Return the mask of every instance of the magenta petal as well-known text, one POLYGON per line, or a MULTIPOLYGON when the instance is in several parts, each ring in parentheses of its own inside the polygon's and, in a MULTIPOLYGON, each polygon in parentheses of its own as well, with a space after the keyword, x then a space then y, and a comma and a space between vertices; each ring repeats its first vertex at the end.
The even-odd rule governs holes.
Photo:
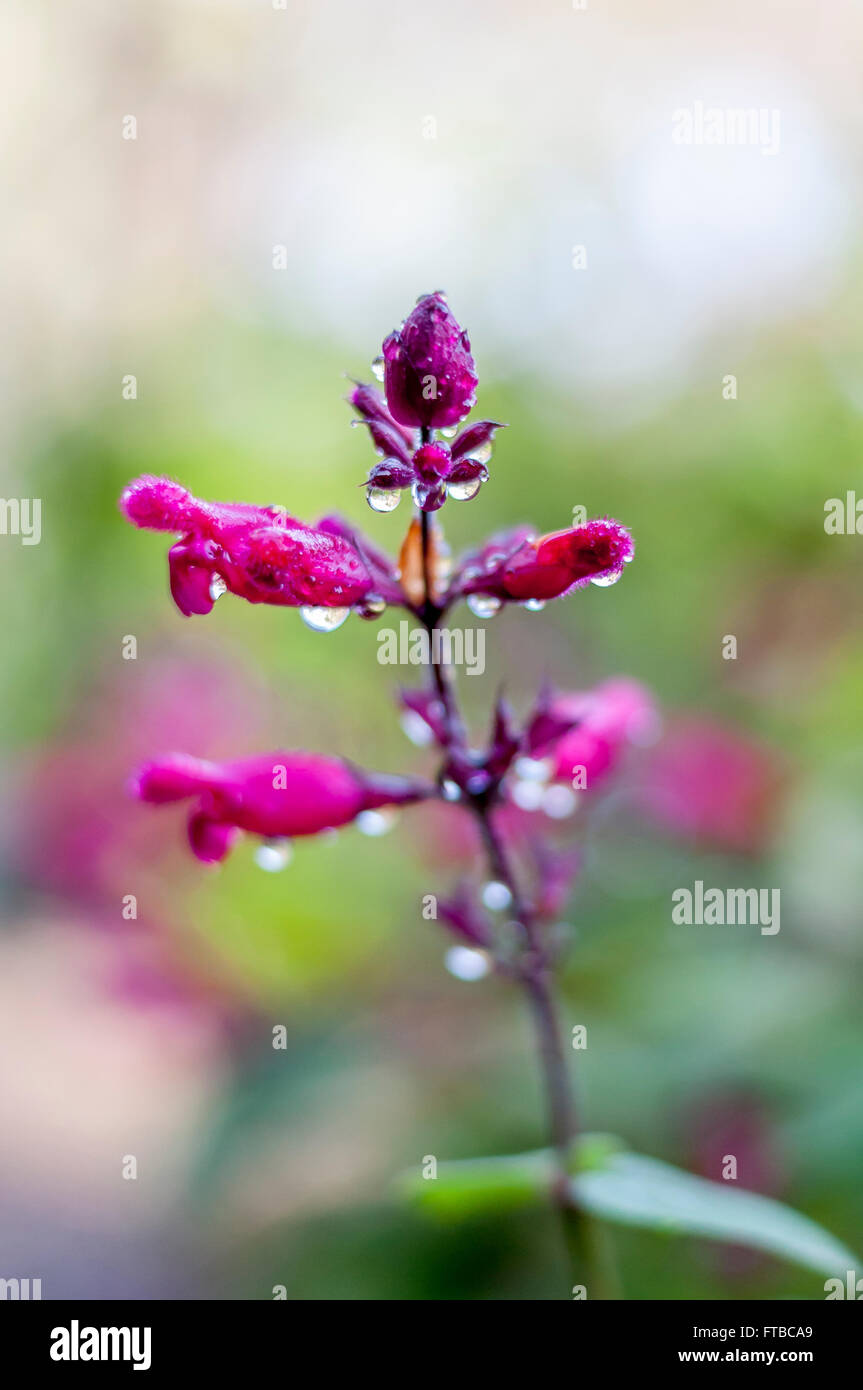
POLYGON ((357 425, 366 425, 375 448, 379 454, 390 460, 397 460, 406 466, 410 465, 411 454, 401 435, 397 433, 396 427, 369 420, 351 422, 357 425))
POLYGON ((487 467, 477 460, 468 458, 456 463, 452 469, 447 479, 448 483, 459 483, 472 481, 478 479, 482 482, 487 481, 489 475, 487 467))
POLYGON ((392 459, 388 459, 374 466, 370 471, 366 481, 366 485, 379 488, 396 488, 400 489, 411 486, 415 477, 413 468, 410 464, 404 465, 392 459))
POLYGON ((377 424, 397 434, 411 453, 416 446, 416 436, 415 431, 400 424, 393 418, 381 393, 369 385, 358 383, 349 397, 350 402, 367 424, 377 424))
POLYGON ((477 380, 468 337, 450 311, 443 295, 438 292, 420 299, 399 330, 391 334, 383 344, 387 404, 393 417, 402 425, 444 429, 458 423, 474 405, 477 380))
POLYGON ((459 433, 452 442, 451 447, 452 459, 456 461, 467 456, 473 451, 483 447, 492 441, 495 431, 506 426, 492 421, 480 421, 468 427, 459 433))
POLYGON ((175 544, 169 551, 169 570, 171 594, 180 612, 185 616, 208 614, 214 608, 210 589, 214 573, 213 555, 215 550, 209 541, 185 540, 175 544))
POLYGON ((213 763, 183 754, 175 754, 144 765, 130 783, 129 791, 141 800, 155 804, 175 802, 196 794, 209 785, 218 774, 218 767, 213 763))
POLYGON ((190 816, 188 823, 188 836, 190 845, 196 857, 204 863, 217 863, 223 861, 239 833, 237 827, 230 824, 212 819, 203 811, 195 811, 190 816))
POLYGON ((129 484, 121 495, 119 506, 129 521, 142 528, 173 532, 187 532, 193 529, 201 509, 200 505, 188 490, 169 478, 143 475, 129 484))

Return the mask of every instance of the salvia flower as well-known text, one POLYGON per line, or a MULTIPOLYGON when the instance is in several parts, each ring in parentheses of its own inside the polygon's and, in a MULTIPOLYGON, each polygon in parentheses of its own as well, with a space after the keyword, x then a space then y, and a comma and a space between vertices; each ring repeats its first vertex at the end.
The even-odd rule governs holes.
POLYGON ((401 425, 434 429, 455 426, 474 405, 477 379, 468 336, 451 313, 443 292, 422 296, 400 328, 389 335, 383 345, 386 399, 391 415, 401 425))
POLYGON ((592 789, 614 769, 629 745, 645 746, 654 741, 659 731, 659 716, 649 691, 637 681, 625 678, 607 680, 589 691, 560 693, 551 698, 546 714, 570 723, 571 727, 560 735, 549 740, 535 739, 531 749, 532 757, 550 759, 550 780, 569 782, 582 791, 592 789))
POLYGON ((450 598, 482 594, 499 602, 514 601, 538 604, 567 594, 589 582, 602 585, 615 584, 635 553, 631 534, 619 523, 610 519, 596 519, 579 526, 537 537, 524 527, 494 538, 479 552, 465 558, 455 575, 450 598))
POLYGON ((133 780, 129 790, 142 801, 157 804, 192 801, 187 831, 194 854, 205 863, 222 861, 241 830, 268 840, 286 840, 348 825, 364 811, 423 800, 435 790, 427 784, 414 779, 368 773, 341 759, 304 752, 277 752, 229 762, 214 762, 176 754, 145 764, 133 780))
POLYGON ((651 757, 639 798, 652 818, 670 832, 703 846, 744 854, 764 852, 775 834, 787 789, 787 770, 773 749, 711 720, 689 717, 674 723, 651 757))
POLYGON ((368 429, 381 461, 370 470, 365 484, 370 505, 377 511, 390 511, 397 505, 402 490, 409 488, 418 507, 425 511, 438 511, 448 496, 456 500, 470 500, 488 477, 488 462, 495 430, 502 427, 498 422, 480 421, 464 429, 449 443, 432 437, 437 429, 451 430, 472 408, 477 380, 468 338, 449 310, 442 293, 422 297, 401 328, 389 336, 382 347, 386 399, 370 385, 357 384, 348 399, 368 429))
POLYGON ((357 545, 333 529, 308 527, 278 507, 204 502, 169 478, 144 475, 128 485, 119 504, 127 519, 139 527, 177 533, 182 537, 169 551, 170 586, 175 602, 184 616, 209 613, 218 594, 228 591, 252 603, 346 609, 362 602, 374 588, 373 577, 357 545))

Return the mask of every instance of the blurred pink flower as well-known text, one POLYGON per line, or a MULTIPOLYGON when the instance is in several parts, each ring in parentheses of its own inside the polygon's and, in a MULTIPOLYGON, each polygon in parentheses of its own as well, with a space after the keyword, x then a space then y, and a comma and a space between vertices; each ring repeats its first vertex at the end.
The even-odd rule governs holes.
POLYGON ((240 830, 266 838, 287 838, 315 834, 350 823, 366 810, 420 800, 435 793, 434 785, 409 778, 366 773, 343 760, 305 752, 277 752, 220 763, 175 754, 147 763, 133 780, 130 790, 140 799, 155 805, 195 799, 188 823, 189 840, 194 854, 204 862, 222 861, 240 830))
POLYGON ((760 853, 768 845, 774 832, 786 780, 785 769, 777 755, 763 745, 708 720, 689 719, 673 725, 649 761, 638 797, 650 815, 667 830, 708 846, 739 853, 760 853))

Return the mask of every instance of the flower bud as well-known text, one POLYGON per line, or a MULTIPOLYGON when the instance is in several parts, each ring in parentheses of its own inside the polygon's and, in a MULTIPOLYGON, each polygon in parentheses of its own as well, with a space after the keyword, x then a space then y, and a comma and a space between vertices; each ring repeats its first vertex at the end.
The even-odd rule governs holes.
POLYGON ((412 427, 443 428, 457 424, 474 405, 477 379, 468 337, 450 311, 443 293, 437 292, 420 299, 399 330, 394 331, 383 344, 386 398, 390 414, 399 424, 412 427))

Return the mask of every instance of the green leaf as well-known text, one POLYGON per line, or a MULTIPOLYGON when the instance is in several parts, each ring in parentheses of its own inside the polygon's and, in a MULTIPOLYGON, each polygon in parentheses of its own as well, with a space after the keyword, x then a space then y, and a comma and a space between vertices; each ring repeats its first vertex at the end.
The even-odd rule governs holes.
POLYGON ((855 1256, 831 1235, 809 1219, 778 1202, 727 1183, 718 1183, 699 1178, 658 1160, 624 1152, 611 1155, 605 1166, 577 1174, 571 1181, 576 1204, 598 1217, 622 1224, 652 1228, 672 1234, 697 1235, 765 1251, 823 1274, 838 1276, 859 1265, 855 1256))
POLYGON ((398 1185, 401 1196, 427 1214, 443 1220, 456 1220, 486 1212, 498 1212, 536 1204, 546 1199, 554 1171, 553 1156, 551 1150, 540 1150, 522 1154, 453 1161, 439 1164, 435 1176, 424 1177, 421 1171, 413 1169, 401 1176, 398 1185))
MULTIPOLYGON (((428 1214, 445 1220, 460 1219, 477 1213, 535 1205, 548 1200, 549 1190, 556 1172, 553 1151, 538 1150, 520 1154, 449 1161, 438 1164, 435 1177, 425 1176, 420 1168, 409 1170, 400 1177, 398 1187, 401 1196, 428 1214)), ((624 1148, 621 1140, 607 1134, 596 1133, 580 1136, 573 1158, 573 1171, 605 1166, 610 1156, 624 1148)))
MULTIPOLYGON (((571 1187, 574 1204, 598 1218, 626 1225, 650 1228, 667 1234, 699 1236, 758 1249, 824 1274, 839 1277, 861 1264, 851 1251, 808 1218, 775 1201, 727 1183, 716 1183, 690 1174, 661 1161, 624 1151, 619 1140, 606 1134, 587 1134, 580 1137, 573 1154, 571 1187)), ((481 1214, 534 1206, 548 1201, 555 1172, 554 1154, 549 1149, 526 1153, 439 1163, 434 1177, 424 1177, 419 1166, 403 1176, 399 1184, 402 1196, 429 1215, 442 1220, 458 1220, 481 1214)))

